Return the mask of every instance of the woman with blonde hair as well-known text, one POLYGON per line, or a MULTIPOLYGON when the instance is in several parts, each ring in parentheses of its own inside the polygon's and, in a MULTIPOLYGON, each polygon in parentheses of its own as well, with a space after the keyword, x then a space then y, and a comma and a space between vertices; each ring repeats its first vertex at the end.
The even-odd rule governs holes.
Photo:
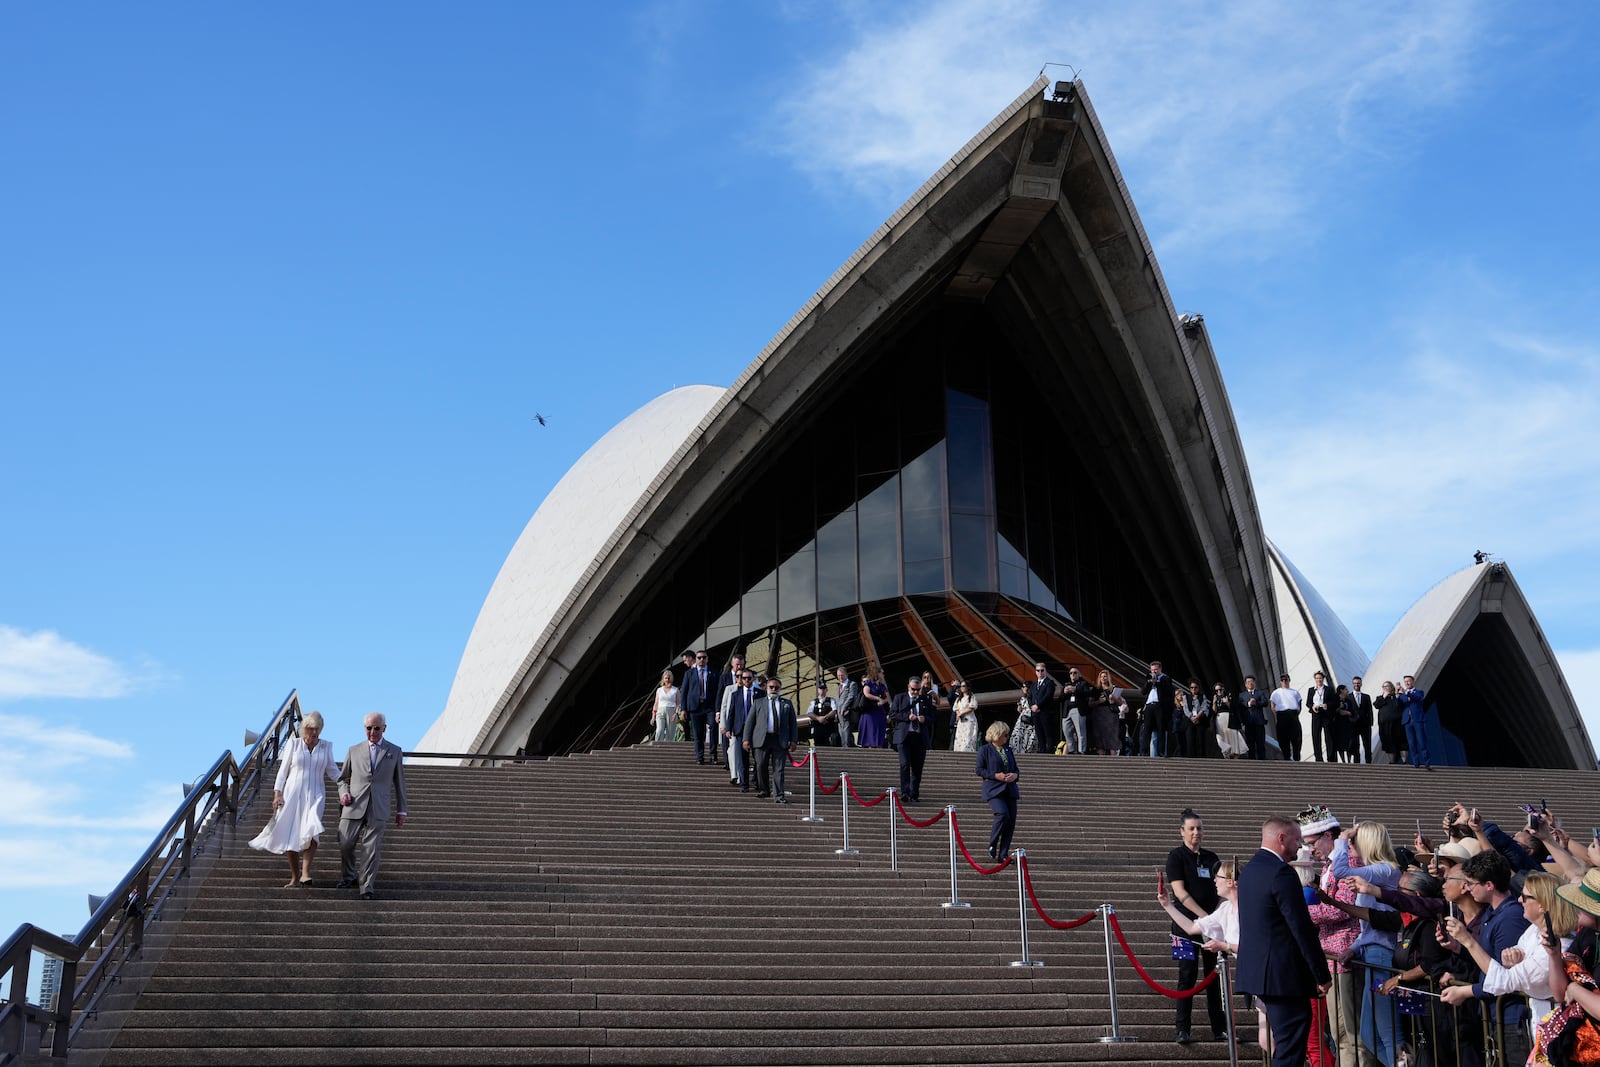
POLYGON ((337 783, 340 779, 340 768, 334 756, 331 742, 321 739, 324 720, 319 711, 310 711, 303 716, 298 737, 284 746, 274 784, 273 817, 259 835, 248 844, 253 848, 287 856, 291 876, 284 888, 304 887, 311 883, 311 869, 324 825, 321 816, 327 800, 324 778, 337 783))
POLYGON ((675 684, 671 671, 662 671, 658 688, 654 694, 654 714, 656 729, 654 740, 658 742, 671 741, 674 735, 674 727, 678 714, 680 691, 675 684))
MULTIPOLYGON (((1329 859, 1330 872, 1337 878, 1357 877, 1365 880, 1369 889, 1397 889, 1401 872, 1389 832, 1383 824, 1364 820, 1341 833, 1329 859)), ((1364 982, 1360 1022, 1360 1042, 1374 1052, 1384 1067, 1394 1067, 1397 1047, 1391 996, 1374 992, 1372 979, 1364 982)), ((1356 940, 1352 947, 1353 959, 1371 968, 1370 975, 1386 978, 1392 966, 1396 939, 1395 932, 1379 930, 1369 921, 1363 920, 1356 940)), ((1359 893, 1355 903, 1372 911, 1394 911, 1370 893, 1359 893)))

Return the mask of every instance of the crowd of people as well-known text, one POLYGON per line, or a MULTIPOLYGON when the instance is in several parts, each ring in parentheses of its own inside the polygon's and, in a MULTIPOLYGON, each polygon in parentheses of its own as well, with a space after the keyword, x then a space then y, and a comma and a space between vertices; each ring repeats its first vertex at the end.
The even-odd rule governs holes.
MULTIPOLYGON (((1022 685, 1010 725, 1014 748, 1021 753, 1272 759, 1267 727, 1272 726, 1281 758, 1299 761, 1304 755, 1302 719, 1309 712, 1311 740, 1309 759, 1328 762, 1372 762, 1378 750, 1390 761, 1431 769, 1426 695, 1411 676, 1382 683, 1376 699, 1366 692, 1361 676, 1335 686, 1319 670, 1306 690, 1294 689, 1290 676, 1280 675, 1278 688, 1267 692, 1249 675, 1235 691, 1220 681, 1206 687, 1196 678, 1183 683, 1166 674, 1160 661, 1151 660, 1147 677, 1138 685, 1118 684, 1107 669, 1091 668, 1093 680, 1076 666, 1055 674, 1044 661, 1033 664, 1034 680, 1022 685)), ((697 763, 718 763, 749 708, 727 702, 745 679, 745 658, 736 654, 725 671, 711 667, 704 651, 684 651, 681 665, 663 672, 649 709, 655 741, 692 740, 697 763), (726 716, 736 729, 722 727, 726 716)), ((893 710, 905 694, 893 693, 879 665, 871 662, 857 679, 842 667, 820 680, 798 726, 814 744, 878 748, 895 745, 906 731, 893 710)), ((915 680, 920 741, 925 751, 936 732, 936 714, 948 713, 949 746, 956 751, 978 751, 985 720, 976 695, 959 677, 942 683, 925 670, 915 680)), ((752 688, 765 690, 770 679, 751 672, 752 688)))
MULTIPOLYGON (((1235 991, 1253 995, 1261 1016, 1256 1038, 1275 1064, 1320 1067, 1559 1064, 1600 1064, 1600 830, 1586 842, 1574 842, 1543 801, 1523 806, 1524 824, 1510 834, 1472 808, 1456 803, 1444 814, 1437 840, 1417 828, 1409 846, 1396 845, 1388 826, 1370 820, 1345 826, 1327 806, 1312 805, 1292 819, 1271 818, 1263 825, 1261 849, 1240 872, 1204 847, 1204 820, 1192 809, 1180 815, 1180 844, 1169 853, 1156 898, 1171 918, 1179 990, 1193 989, 1215 966, 1218 951, 1235 956, 1235 991)), ((1216 983, 1206 990, 1208 1020, 1215 1039, 1225 1037, 1226 1017, 1216 983)), ((1176 1041, 1192 1042, 1192 1000, 1177 1000, 1176 1041)))

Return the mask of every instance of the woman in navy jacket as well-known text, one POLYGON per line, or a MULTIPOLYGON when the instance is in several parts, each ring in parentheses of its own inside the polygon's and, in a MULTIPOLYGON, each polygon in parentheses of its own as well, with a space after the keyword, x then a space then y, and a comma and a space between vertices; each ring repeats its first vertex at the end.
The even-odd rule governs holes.
POLYGON ((1019 774, 1015 755, 1009 744, 1010 730, 1004 721, 995 721, 985 734, 987 743, 981 747, 977 757, 976 774, 983 779, 983 796, 996 814, 990 836, 989 855, 1002 861, 1009 857, 1010 844, 1016 821, 1019 792, 1016 784, 1019 774))

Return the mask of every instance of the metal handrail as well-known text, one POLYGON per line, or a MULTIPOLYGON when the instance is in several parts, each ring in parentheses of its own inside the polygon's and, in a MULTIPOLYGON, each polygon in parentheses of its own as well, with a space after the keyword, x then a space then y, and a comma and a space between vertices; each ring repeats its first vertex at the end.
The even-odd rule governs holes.
POLYGON ((64 1060, 70 1044, 86 1021, 94 1016, 100 1000, 124 963, 141 951, 145 927, 155 921, 218 827, 233 826, 258 791, 265 767, 277 758, 287 737, 292 737, 302 716, 297 691, 290 692, 242 760, 236 761, 231 751, 223 752, 193 786, 147 848, 113 890, 107 894, 78 934, 70 940, 25 923, 0 946, 0 978, 9 977, 6 997, 0 1009, 0 1065, 43 1047, 48 1032, 50 1057, 64 1060), (56 1004, 47 1009, 26 1000, 32 954, 37 951, 64 961, 56 1004), (97 947, 99 952, 87 974, 78 978, 79 964, 97 947), (114 923, 109 939, 101 940, 114 923))

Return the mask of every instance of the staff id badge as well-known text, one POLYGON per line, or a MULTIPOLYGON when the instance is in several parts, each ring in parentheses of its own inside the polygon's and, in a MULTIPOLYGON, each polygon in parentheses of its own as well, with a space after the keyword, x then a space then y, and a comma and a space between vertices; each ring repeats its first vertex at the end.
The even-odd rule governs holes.
POLYGON ((1212 876, 1210 868, 1203 866, 1197 868, 1197 874, 1199 878, 1206 879, 1210 879, 1212 876))

